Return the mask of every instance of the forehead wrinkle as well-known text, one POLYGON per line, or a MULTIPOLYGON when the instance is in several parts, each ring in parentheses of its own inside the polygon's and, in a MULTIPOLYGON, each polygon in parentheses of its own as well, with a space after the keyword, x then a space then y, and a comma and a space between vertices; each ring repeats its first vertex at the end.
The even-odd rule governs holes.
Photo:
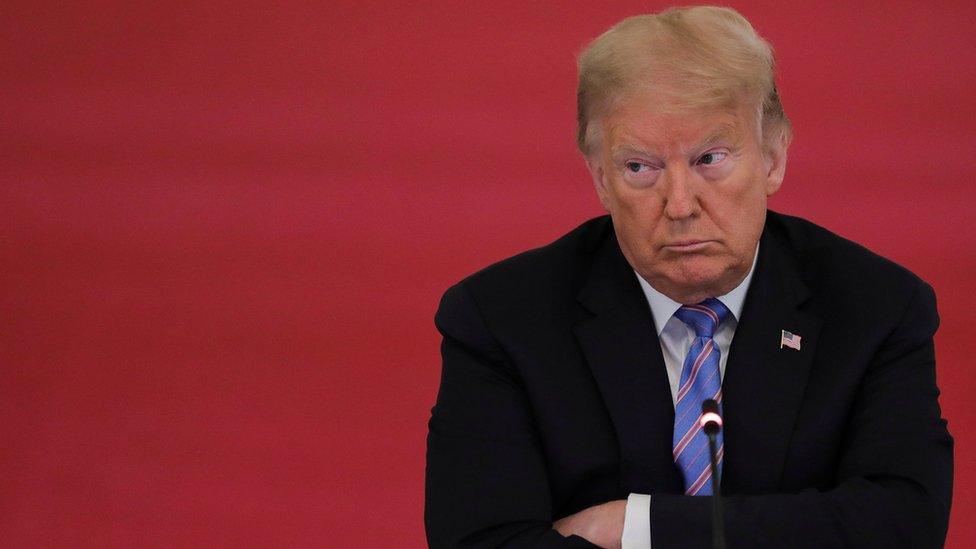
POLYGON ((659 140, 664 136, 659 127, 647 128, 634 128, 624 122, 618 122, 607 129, 606 135, 610 153, 614 155, 624 152, 631 152, 648 156, 658 156, 657 153, 651 152, 652 147, 648 147, 647 138, 650 138, 653 145, 655 139, 659 140))
POLYGON ((627 151, 663 159, 673 155, 687 156, 697 153, 719 141, 728 140, 733 148, 741 148, 748 124, 742 105, 723 108, 683 109, 666 105, 654 105, 653 97, 649 98, 639 96, 626 101, 620 100, 611 111, 603 115, 600 123, 604 126, 604 139, 607 152, 615 156, 627 151))
MULTIPOLYGON (((738 146, 741 139, 741 135, 734 121, 726 121, 719 124, 702 139, 692 145, 686 147, 681 143, 665 143, 664 150, 669 151, 673 144, 680 154, 699 151, 710 147, 718 142, 725 140, 731 141, 732 146, 738 146)), ((610 153, 615 156, 621 153, 634 153, 649 156, 658 156, 643 145, 643 140, 616 124, 608 132, 608 140, 611 144, 610 153)), ((654 131, 654 137, 662 137, 667 141, 681 140, 673 131, 668 131, 666 127, 663 131, 654 131)))

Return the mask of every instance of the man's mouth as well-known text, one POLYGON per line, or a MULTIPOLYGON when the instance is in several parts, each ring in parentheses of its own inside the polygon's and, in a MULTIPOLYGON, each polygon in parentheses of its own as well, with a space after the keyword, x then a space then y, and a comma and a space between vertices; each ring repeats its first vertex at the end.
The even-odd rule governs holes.
POLYGON ((674 252, 694 252, 699 251, 709 246, 709 245, 715 241, 709 240, 683 240, 669 243, 664 245, 662 249, 674 252))

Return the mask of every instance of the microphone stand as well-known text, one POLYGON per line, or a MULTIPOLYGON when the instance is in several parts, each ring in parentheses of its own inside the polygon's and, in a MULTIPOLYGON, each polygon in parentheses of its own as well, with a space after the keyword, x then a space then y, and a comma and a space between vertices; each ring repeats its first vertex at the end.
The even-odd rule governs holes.
POLYGON ((713 549, 725 549, 724 523, 722 507, 717 452, 717 435, 722 427, 722 419, 720 415, 717 402, 711 398, 702 402, 702 428, 709 440, 712 493, 712 519, 713 549))
POLYGON ((707 433, 709 442, 712 476, 711 474, 712 494, 712 515, 713 549, 725 549, 724 522, 721 501, 721 497, 720 480, 718 474, 716 433, 707 433))

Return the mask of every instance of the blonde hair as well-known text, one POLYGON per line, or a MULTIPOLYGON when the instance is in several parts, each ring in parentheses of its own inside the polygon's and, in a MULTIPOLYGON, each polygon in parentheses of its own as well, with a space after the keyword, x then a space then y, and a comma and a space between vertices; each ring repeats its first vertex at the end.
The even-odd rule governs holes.
POLYGON ((781 104, 774 82, 774 60, 771 45, 757 34, 748 20, 733 9, 713 6, 699 6, 687 8, 674 8, 655 14, 634 16, 623 20, 591 42, 578 58, 579 74, 577 95, 578 145, 584 155, 589 154, 600 131, 594 121, 606 114, 624 94, 643 88, 652 90, 668 99, 662 108, 730 108, 744 104, 757 109, 761 132, 768 139, 771 132, 790 132, 790 124, 781 104))

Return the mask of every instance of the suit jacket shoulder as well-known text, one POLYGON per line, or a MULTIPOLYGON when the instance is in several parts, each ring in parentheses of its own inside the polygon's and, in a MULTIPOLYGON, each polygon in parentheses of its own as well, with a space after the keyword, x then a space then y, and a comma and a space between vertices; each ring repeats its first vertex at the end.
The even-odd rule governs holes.
POLYGON ((865 324, 887 320, 893 324, 899 321, 901 316, 913 301, 919 300, 929 306, 922 308, 932 313, 925 323, 932 326, 933 333, 939 322, 936 315, 934 293, 931 287, 908 269, 857 244, 807 220, 770 211, 765 230, 771 240, 777 240, 796 263, 798 275, 814 296, 820 297, 818 313, 825 318, 851 318, 854 324, 865 324), (878 315, 878 311, 887 311, 886 315, 878 315))
POLYGON ((591 267, 595 253, 614 234, 609 216, 602 216, 587 221, 548 245, 521 253, 486 267, 465 278, 447 290, 442 299, 435 321, 441 331, 456 332, 456 326, 465 326, 459 331, 483 333, 488 332, 503 337, 528 330, 541 323, 550 325, 574 320, 576 315, 573 305, 591 267), (474 310, 479 318, 476 322, 471 319, 474 310))

